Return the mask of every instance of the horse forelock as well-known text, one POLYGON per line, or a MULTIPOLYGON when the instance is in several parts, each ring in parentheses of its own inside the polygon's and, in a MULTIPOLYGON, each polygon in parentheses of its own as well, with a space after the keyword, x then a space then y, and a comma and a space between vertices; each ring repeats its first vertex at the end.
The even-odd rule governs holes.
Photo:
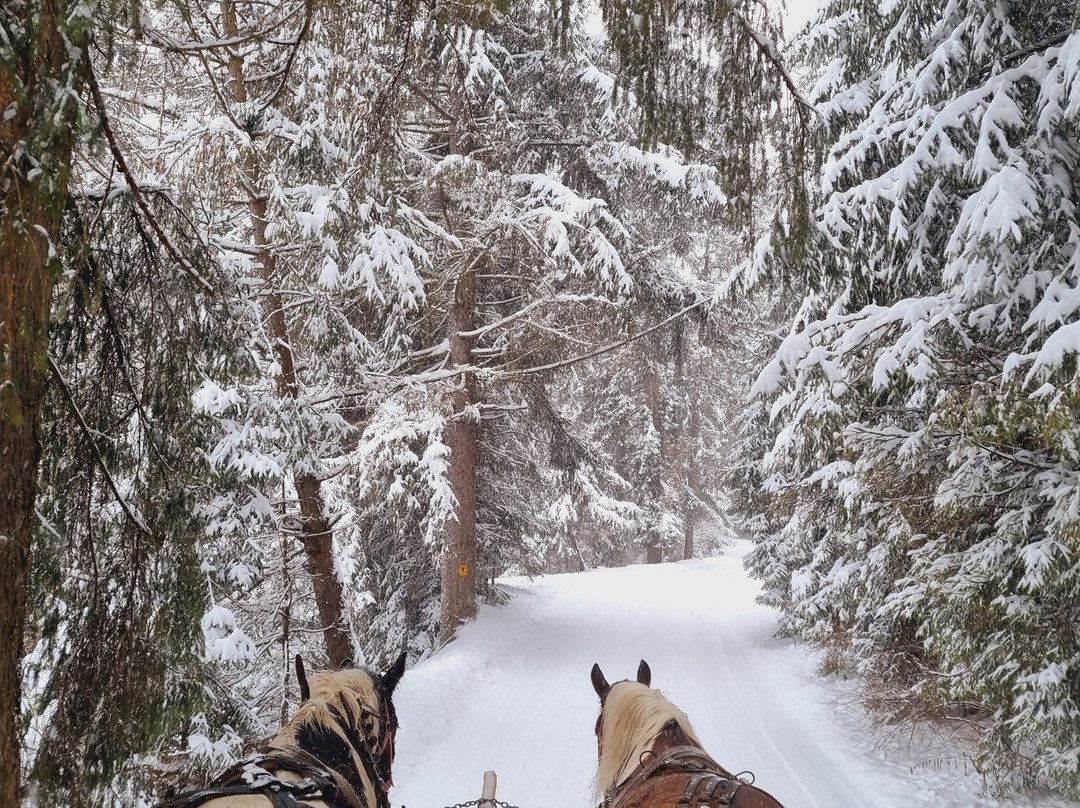
POLYGON ((376 730, 381 733, 384 729, 381 725, 383 706, 372 675, 363 669, 348 669, 340 671, 325 672, 310 677, 310 697, 303 702, 272 743, 276 744, 280 741, 295 741, 295 730, 304 723, 313 723, 325 726, 349 740, 334 711, 343 719, 351 718, 352 725, 365 738, 368 734, 364 729, 364 725, 374 723, 376 730), (376 715, 372 717, 368 711, 374 711, 376 715))
POLYGON ((603 745, 594 782, 594 801, 602 801, 604 794, 623 781, 639 765, 642 754, 651 748, 656 737, 670 720, 675 720, 690 739, 701 745, 686 714, 663 695, 660 691, 635 682, 625 681, 613 684, 604 701, 600 725, 603 736, 603 745))

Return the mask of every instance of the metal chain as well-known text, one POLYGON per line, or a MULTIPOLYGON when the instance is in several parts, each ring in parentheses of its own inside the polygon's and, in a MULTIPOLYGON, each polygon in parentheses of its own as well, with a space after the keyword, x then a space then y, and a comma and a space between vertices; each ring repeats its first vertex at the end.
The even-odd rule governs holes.
POLYGON ((462 802, 448 806, 444 808, 469 808, 472 806, 480 806, 486 804, 492 808, 519 808, 519 807, 498 799, 479 798, 470 801, 462 802))

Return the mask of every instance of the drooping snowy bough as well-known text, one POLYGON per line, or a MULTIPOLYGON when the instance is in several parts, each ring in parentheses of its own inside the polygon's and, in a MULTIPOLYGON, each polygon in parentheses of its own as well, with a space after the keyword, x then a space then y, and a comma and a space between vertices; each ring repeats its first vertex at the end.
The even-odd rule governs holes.
POLYGON ((966 718, 975 717, 981 767, 1012 786, 1045 779, 1073 795, 1080 793, 1080 566, 1080 454, 1077 449, 1080 345, 1077 189, 1080 35, 1074 31, 1078 3, 892 1, 827 3, 797 43, 817 79, 813 94, 828 123, 816 231, 804 269, 812 285, 785 341, 756 384, 756 393, 771 402, 776 438, 761 467, 773 509, 752 561, 770 602, 783 608, 791 630, 851 648, 861 668, 966 718))

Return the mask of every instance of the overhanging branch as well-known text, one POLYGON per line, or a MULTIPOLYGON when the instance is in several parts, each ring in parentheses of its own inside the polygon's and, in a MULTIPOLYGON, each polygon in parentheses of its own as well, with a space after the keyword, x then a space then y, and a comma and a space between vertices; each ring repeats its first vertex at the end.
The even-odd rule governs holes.
POLYGON ((685 307, 657 324, 623 339, 578 356, 545 365, 527 368, 505 373, 508 378, 515 379, 520 376, 536 374, 563 368, 604 355, 647 336, 677 320, 708 302, 710 298, 704 297, 696 302, 685 307))
POLYGON ((91 431, 69 387, 52 357, 48 355, 47 360, 49 368, 60 387, 72 413, 78 423, 83 434, 90 446, 93 455, 115 499, 129 519, 143 535, 152 537, 153 533, 124 497, 111 473, 91 431))
POLYGON ((194 280, 204 291, 214 294, 211 286, 179 251, 164 232, 154 213, 147 203, 135 178, 127 164, 111 126, 101 92, 94 73, 89 54, 84 56, 87 80, 96 109, 114 161, 126 180, 136 205, 166 251, 180 267, 182 271, 194 280))

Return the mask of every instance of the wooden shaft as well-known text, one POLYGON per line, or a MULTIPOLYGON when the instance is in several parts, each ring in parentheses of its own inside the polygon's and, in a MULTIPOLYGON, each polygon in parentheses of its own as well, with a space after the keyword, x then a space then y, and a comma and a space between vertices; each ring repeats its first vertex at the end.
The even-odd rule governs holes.
POLYGON ((494 808, 497 781, 496 772, 489 770, 484 773, 483 778, 483 784, 480 804, 477 808, 494 808))

